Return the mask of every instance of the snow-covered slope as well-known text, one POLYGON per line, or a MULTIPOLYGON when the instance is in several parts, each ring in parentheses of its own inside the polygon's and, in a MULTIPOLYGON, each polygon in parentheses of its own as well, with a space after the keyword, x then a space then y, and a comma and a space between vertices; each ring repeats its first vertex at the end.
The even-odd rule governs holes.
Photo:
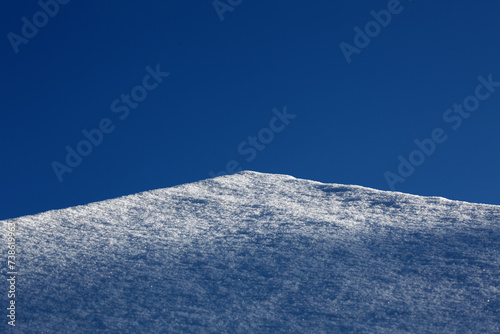
MULTIPOLYGON (((243 172, 237 174, 76 207, 28 216, 2 222, 2 253, 6 259, 6 223, 16 221, 19 253, 16 331, 20 333, 327 333, 350 332, 385 333, 500 333, 500 206, 473 204, 434 197, 422 197, 359 187, 315 182, 282 175, 243 172)), ((8 282, 2 278, 0 307, 6 315, 8 282)), ((1 332, 8 332, 7 318, 2 314, 1 332)), ((7 275, 6 260, 2 260, 1 274, 7 275)))

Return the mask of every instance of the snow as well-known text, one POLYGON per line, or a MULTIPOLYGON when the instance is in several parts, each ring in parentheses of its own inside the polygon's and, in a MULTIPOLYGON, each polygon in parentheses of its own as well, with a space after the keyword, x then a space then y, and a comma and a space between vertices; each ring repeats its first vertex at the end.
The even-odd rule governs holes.
MULTIPOLYGON (((240 173, 164 189, 150 191, 101 202, 2 221, 2 244, 6 244, 6 222, 16 222, 19 249, 17 314, 18 320, 15 330, 21 333, 325 333, 346 332, 403 333, 500 332, 500 206, 467 203, 436 197, 424 197, 347 185, 327 184, 287 176, 244 171, 240 173)), ((0 305, 8 305, 6 293, 1 292, 0 305)), ((0 332, 9 330, 4 314, 0 332)), ((0 288, 7 292, 7 282, 3 279, 0 288)), ((4 264, 0 270, 4 278, 8 270, 4 264)))

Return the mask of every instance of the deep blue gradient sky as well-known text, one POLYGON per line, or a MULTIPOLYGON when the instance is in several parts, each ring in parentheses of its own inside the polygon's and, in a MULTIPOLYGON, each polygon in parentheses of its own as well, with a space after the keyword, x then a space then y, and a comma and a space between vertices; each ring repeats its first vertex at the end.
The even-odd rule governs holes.
MULTIPOLYGON (((397 175, 400 155, 406 159, 417 147, 413 140, 430 138, 433 130, 441 127, 447 137, 403 182, 394 185, 396 191, 483 203, 500 204, 500 86, 493 92, 455 129, 456 123, 442 119, 447 110, 475 93, 479 75, 500 82, 500 3, 496 1, 467 2, 401 1, 398 12, 348 63, 339 46, 343 42, 354 45, 355 27, 363 29, 373 18, 369 11, 387 9, 388 1, 245 1, 223 14, 222 22, 211 1, 72 1, 59 7, 59 12, 15 53, 7 33, 22 34, 23 16, 33 23, 33 15, 42 9, 35 0, 3 3, 0 24, 2 34, 0 76, 3 109, 0 115, 0 220, 204 179, 224 169, 232 159, 243 169, 290 175, 325 182, 354 184, 387 190, 391 189, 383 174, 389 171, 397 175), (103 119, 109 119, 114 131, 104 135, 103 140, 71 173, 64 173, 60 183, 52 165, 54 161, 65 164, 67 146, 74 148, 85 138, 81 131, 95 129, 103 119), (129 94, 158 63, 161 72, 170 72, 122 121, 124 111, 115 114, 110 105, 123 94, 129 94), (259 135, 270 143, 252 155, 248 136, 259 135), (285 126, 272 118, 286 106, 288 114, 298 115, 285 126), (270 121, 278 131, 270 136, 270 121)), ((119 100, 115 109, 126 105, 119 100)))

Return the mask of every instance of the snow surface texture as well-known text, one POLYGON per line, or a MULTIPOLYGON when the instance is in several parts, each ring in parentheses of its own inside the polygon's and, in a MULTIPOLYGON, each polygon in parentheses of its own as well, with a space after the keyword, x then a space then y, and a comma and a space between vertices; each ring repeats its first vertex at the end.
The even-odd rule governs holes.
MULTIPOLYGON (((19 265, 16 333, 330 333, 347 332, 388 333, 500 333, 500 206, 473 204, 434 197, 423 197, 353 186, 321 183, 282 175, 243 172, 237 174, 164 189, 155 190, 101 202, 14 219, 18 228, 19 265)), ((7 281, 1 280, 2 315, 1 332, 7 332, 7 281)), ((3 220, 1 227, 5 244, 5 224, 3 220)), ((5 278, 6 264, 0 269, 5 278)))

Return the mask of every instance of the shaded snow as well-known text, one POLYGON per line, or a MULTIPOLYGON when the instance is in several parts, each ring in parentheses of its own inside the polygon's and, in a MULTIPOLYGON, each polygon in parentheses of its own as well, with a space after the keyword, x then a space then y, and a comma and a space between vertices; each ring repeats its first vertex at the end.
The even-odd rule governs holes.
MULTIPOLYGON (((8 220, 17 222, 20 256, 19 264, 18 331, 24 333, 330 333, 341 332, 402 333, 500 332, 500 206, 465 203, 436 197, 423 197, 353 186, 320 183, 282 175, 243 172, 237 174, 76 207, 8 220)), ((7 284, 3 279, 1 290, 7 292, 7 284)), ((2 305, 8 304, 2 291, 2 305)), ((5 264, 0 270, 5 278, 5 264)), ((0 327, 7 328, 5 318, 0 327)), ((1 224, 3 237, 6 224, 1 224)))

